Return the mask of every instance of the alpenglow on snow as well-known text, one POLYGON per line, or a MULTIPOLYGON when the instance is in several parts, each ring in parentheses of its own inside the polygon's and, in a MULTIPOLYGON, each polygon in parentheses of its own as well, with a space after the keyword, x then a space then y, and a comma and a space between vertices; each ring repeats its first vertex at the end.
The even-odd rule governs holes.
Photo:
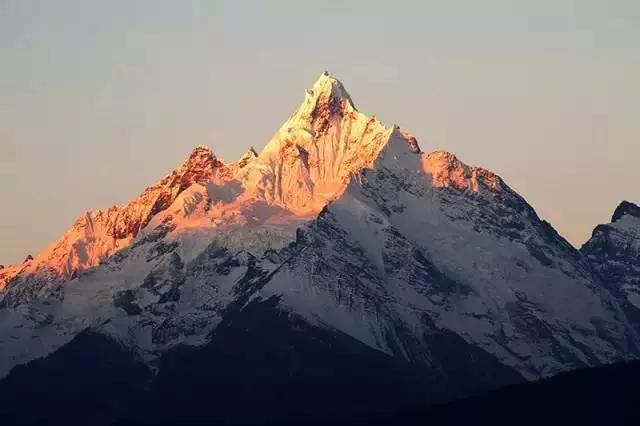
MULTIPOLYGON (((260 306, 260 315, 286 319, 293 329, 331 337, 334 348, 355 347, 371 356, 425 369, 435 383, 454 383, 452 371, 494 371, 495 379, 469 376, 479 390, 524 379, 531 380, 573 369, 637 358, 639 340, 628 309, 589 263, 595 252, 585 247, 586 258, 537 215, 534 209, 495 173, 465 164, 447 151, 424 152, 409 132, 360 113, 342 84, 326 72, 305 93, 304 101, 258 153, 250 147, 237 162, 226 163, 206 147, 196 147, 185 162, 129 203, 83 214, 70 230, 32 259, 0 270, 0 376, 8 376, 14 367, 54 354, 90 331, 123 345, 156 373, 165 356, 178 348, 213 345, 233 318, 236 324, 260 306)), ((437 390, 441 395, 456 396, 470 390, 459 384, 437 390)), ((626 235, 631 219, 621 218, 614 227, 626 235)), ((624 287, 630 304, 635 301, 631 282, 624 287)))

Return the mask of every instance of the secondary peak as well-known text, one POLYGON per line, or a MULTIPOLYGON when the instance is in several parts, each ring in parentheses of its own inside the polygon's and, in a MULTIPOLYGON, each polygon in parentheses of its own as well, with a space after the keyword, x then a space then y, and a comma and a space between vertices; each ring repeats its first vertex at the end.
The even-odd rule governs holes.
POLYGON ((612 222, 615 222, 623 217, 623 216, 628 215, 640 218, 640 206, 628 201, 622 201, 616 209, 614 213, 612 218, 612 222))

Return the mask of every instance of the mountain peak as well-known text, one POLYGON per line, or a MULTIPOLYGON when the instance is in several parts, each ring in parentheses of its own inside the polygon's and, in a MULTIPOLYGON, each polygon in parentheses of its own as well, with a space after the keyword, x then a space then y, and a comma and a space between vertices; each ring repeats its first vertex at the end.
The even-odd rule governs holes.
POLYGON ((640 218, 640 206, 626 200, 621 202, 614 212, 611 222, 615 222, 623 217, 623 216, 628 215, 635 217, 640 218))
POLYGON ((283 143, 294 139, 317 139, 326 133, 335 123, 347 118, 356 119, 356 116, 361 115, 356 109, 350 96, 340 81, 325 71, 305 93, 305 97, 302 103, 280 128, 271 140, 263 149, 260 155, 267 156, 280 151, 283 143))
POLYGON ((352 108, 356 109, 351 98, 341 81, 332 76, 328 71, 324 71, 312 86, 312 88, 307 90, 308 100, 319 100, 321 97, 343 99, 348 101, 352 108))
POLYGON ((204 158, 208 158, 215 159, 217 158, 211 148, 205 145, 199 145, 194 147, 187 159, 188 162, 193 159, 204 158))
POLYGON ((340 81, 325 71, 305 93, 305 98, 302 104, 284 125, 284 128, 314 128, 313 122, 324 122, 333 116, 342 116, 347 113, 357 111, 351 97, 340 81))
POLYGON ((199 176, 198 181, 202 180, 206 180, 213 176, 215 169, 224 166, 224 163, 216 157, 211 148, 203 145, 199 145, 194 148, 187 158, 174 173, 182 176, 186 175, 191 176, 199 176))

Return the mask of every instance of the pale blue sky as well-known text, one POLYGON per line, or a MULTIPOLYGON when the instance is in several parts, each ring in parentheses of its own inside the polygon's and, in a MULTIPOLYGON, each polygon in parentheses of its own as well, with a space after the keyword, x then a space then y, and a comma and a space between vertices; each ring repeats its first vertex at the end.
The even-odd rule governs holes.
POLYGON ((134 1, 0 0, 0 264, 21 261, 29 252, 34 254, 66 230, 83 211, 126 202, 175 167, 196 144, 209 144, 224 160, 235 160, 250 144, 259 149, 302 100, 304 91, 325 68, 342 80, 359 108, 389 124, 396 122, 417 136, 424 151, 441 148, 454 152, 465 162, 495 170, 565 236, 577 245, 586 239, 595 224, 607 221, 620 199, 639 201, 640 125, 640 2, 634 0, 336 1, 134 1))

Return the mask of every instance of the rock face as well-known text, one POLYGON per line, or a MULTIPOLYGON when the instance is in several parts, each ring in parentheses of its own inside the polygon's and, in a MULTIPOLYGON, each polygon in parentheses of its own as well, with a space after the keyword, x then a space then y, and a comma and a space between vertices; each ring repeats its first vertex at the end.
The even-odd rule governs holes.
POLYGON ((638 332, 640 332, 640 206, 624 200, 615 210, 610 224, 596 226, 591 237, 583 246, 581 250, 607 287, 617 298, 638 332))
MULTIPOLYGON (((629 310, 606 275, 563 239, 533 208, 498 176, 488 170, 468 166, 446 151, 423 153, 414 137, 395 126, 388 127, 358 112, 342 84, 326 73, 305 94, 305 101, 258 154, 251 148, 236 162, 226 164, 206 148, 197 147, 184 164, 126 206, 84 215, 65 236, 26 265, 13 265, 0 271, 0 282, 8 283, 0 293, 0 375, 10 375, 1 387, 32 376, 63 351, 92 351, 85 334, 101 335, 158 373, 150 379, 158 407, 173 399, 165 383, 179 382, 178 366, 193 365, 187 377, 208 377, 207 384, 224 381, 225 371, 244 377, 245 382, 261 382, 259 371, 272 368, 279 375, 260 385, 260 395, 280 391, 292 398, 312 388, 301 385, 311 377, 335 377, 361 362, 358 373, 373 380, 341 396, 345 405, 364 404, 441 401, 512 382, 549 376, 563 371, 635 358, 639 354, 637 330, 629 325, 629 310), (398 393, 399 382, 383 372, 393 364, 404 378, 416 373, 407 395, 398 393), (25 371, 13 368, 37 359, 25 371), (255 366, 256 358, 270 361, 255 366)), ((203 383, 197 396, 185 390, 184 405, 195 399, 217 400, 221 395, 203 383)), ((632 206, 623 207, 616 224, 637 219, 632 206)), ((287 399, 275 401, 274 416, 282 415, 287 399)), ((322 390, 345 385, 339 379, 322 383, 322 390)), ((239 398, 258 398, 241 392, 239 398)))

